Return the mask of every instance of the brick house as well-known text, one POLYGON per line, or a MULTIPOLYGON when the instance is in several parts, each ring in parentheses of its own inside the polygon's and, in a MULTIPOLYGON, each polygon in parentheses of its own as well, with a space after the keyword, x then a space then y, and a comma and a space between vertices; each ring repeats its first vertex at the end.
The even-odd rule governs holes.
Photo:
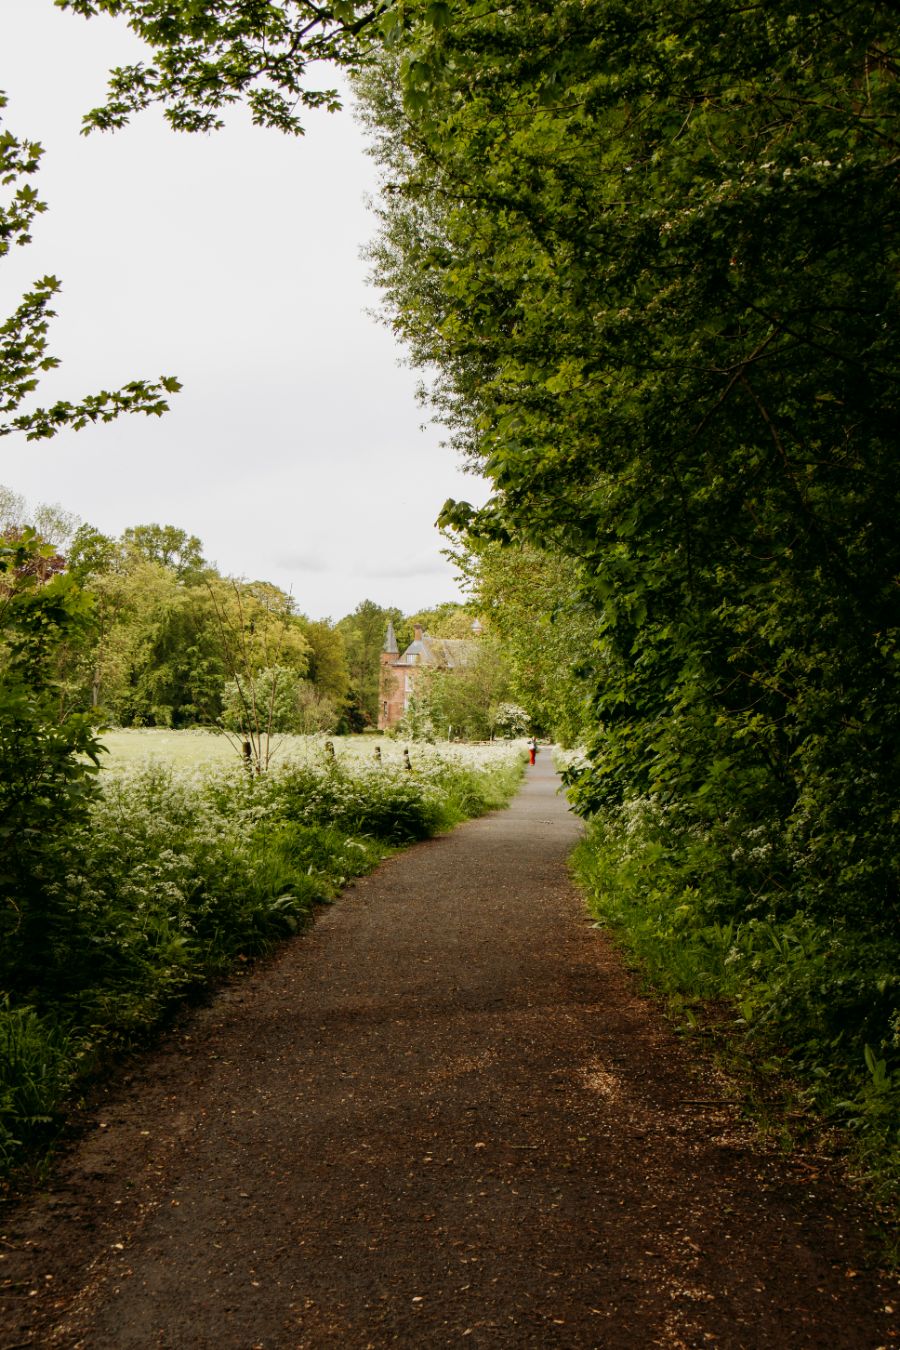
MULTIPOLYGON (((424 667, 442 670, 451 670, 469 664, 475 642, 471 639, 455 639, 433 638, 423 630, 422 625, 415 625, 413 640, 401 655, 399 650, 393 625, 389 620, 385 641, 380 659, 379 700, 378 728, 385 731, 400 722, 408 706, 415 684, 417 671, 424 667)), ((477 635, 481 630, 476 620, 472 632, 477 635)))

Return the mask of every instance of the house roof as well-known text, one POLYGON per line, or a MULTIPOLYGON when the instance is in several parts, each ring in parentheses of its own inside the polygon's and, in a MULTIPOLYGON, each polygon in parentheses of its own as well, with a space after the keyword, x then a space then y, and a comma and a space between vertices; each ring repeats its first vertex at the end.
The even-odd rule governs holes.
POLYGON ((440 669, 451 669, 464 667, 472 663, 477 646, 477 635, 480 630, 480 624, 476 630, 473 625, 474 638, 434 638, 420 628, 416 628, 416 637, 400 655, 393 624, 389 620, 383 648, 383 652, 393 658, 388 664, 395 666, 408 666, 427 665, 440 669))
POLYGON ((411 665, 427 665, 443 669, 454 669, 471 663, 476 643, 470 639, 433 638, 428 634, 423 632, 422 636, 413 640, 394 664, 411 665))

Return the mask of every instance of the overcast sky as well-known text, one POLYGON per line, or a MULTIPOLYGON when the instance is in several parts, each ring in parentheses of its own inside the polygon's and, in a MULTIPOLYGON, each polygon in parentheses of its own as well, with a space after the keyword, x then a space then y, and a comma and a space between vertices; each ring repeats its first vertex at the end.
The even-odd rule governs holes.
POLYGON ((233 113, 225 130, 208 137, 175 136, 154 111, 113 136, 79 136, 80 114, 101 101, 109 66, 140 58, 141 49, 124 26, 108 19, 83 20, 55 9, 51 0, 2 0, 0 87, 9 95, 4 122, 13 133, 42 141, 46 152, 36 184, 49 209, 36 225, 33 244, 4 260, 0 276, 0 314, 7 315, 33 280, 50 271, 64 282, 50 348, 64 363, 43 385, 41 402, 116 387, 130 379, 176 374, 186 386, 162 420, 135 417, 32 444, 9 436, 0 442, 0 482, 35 502, 57 502, 110 534, 139 523, 173 523, 201 537, 207 557, 229 574, 270 580, 292 591, 301 609, 314 617, 341 617, 365 597, 411 611, 458 595, 433 522, 447 496, 484 501, 484 485, 463 472, 415 400, 416 373, 404 367, 392 335, 365 312, 378 304, 359 253, 375 227, 364 200, 374 187, 374 167, 364 154, 362 132, 349 114, 307 114, 307 136, 297 139, 252 127, 243 111, 233 113))

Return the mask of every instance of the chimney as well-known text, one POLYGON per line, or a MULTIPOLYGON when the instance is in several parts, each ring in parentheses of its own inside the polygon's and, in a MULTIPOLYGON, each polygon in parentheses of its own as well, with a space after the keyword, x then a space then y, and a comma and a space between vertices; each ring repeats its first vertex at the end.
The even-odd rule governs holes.
POLYGON ((415 624, 414 627, 414 641, 421 641, 423 636, 423 629, 421 624, 415 624))

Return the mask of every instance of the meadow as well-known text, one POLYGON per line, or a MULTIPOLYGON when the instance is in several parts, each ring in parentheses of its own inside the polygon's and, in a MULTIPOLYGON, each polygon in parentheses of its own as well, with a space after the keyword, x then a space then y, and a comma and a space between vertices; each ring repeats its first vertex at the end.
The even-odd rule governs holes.
POLYGON ((185 998, 202 994, 230 971, 303 930, 318 905, 333 900, 352 877, 368 872, 392 851, 508 803, 521 777, 523 757, 516 745, 413 747, 408 770, 402 745, 370 737, 334 738, 334 759, 321 738, 292 738, 267 774, 250 774, 225 739, 203 732, 129 731, 104 735, 108 752, 80 816, 55 832, 42 857, 42 870, 0 952, 0 1114, 0 1174, 48 1155, 84 1085, 118 1054, 147 1040, 185 998))
MULTIPOLYGON (((165 728, 135 728, 104 731, 99 738, 107 753, 100 760, 105 769, 120 770, 152 762, 164 763, 174 768, 198 768, 217 765, 226 766, 241 762, 234 740, 221 733, 202 730, 173 730, 165 728)), ((403 767, 405 742, 390 737, 367 734, 339 736, 285 734, 272 737, 274 767, 288 763, 324 764, 329 757, 325 744, 332 743, 338 762, 359 764, 375 761, 378 748, 385 766, 403 767)), ((439 747, 409 742, 412 763, 432 760, 438 755, 473 765, 487 764, 498 754, 505 753, 515 743, 506 741, 491 746, 441 742, 439 747)))

